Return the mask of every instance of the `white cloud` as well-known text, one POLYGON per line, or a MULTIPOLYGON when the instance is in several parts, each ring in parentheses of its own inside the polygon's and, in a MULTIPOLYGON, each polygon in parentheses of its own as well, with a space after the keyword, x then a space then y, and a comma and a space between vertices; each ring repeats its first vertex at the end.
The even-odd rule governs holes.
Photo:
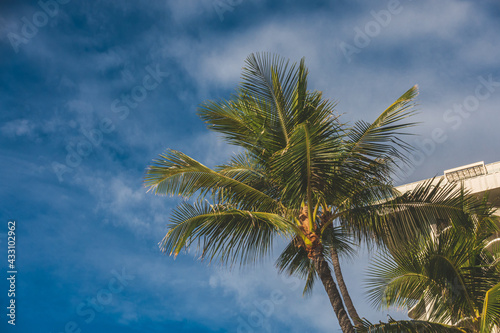
POLYGON ((123 325, 130 325, 139 321, 139 315, 136 303, 130 301, 120 300, 113 308, 111 312, 121 314, 117 322, 123 325))
POLYGON ((394 17, 394 21, 390 23, 387 30, 395 37, 402 40, 410 38, 417 38, 424 35, 438 36, 448 41, 457 39, 457 35, 466 23, 471 21, 471 17, 479 14, 471 3, 460 1, 447 0, 445 1, 430 1, 415 3, 411 3, 408 1, 401 1, 401 13, 394 17))
POLYGON ((13 139, 23 137, 39 142, 41 134, 50 134, 58 132, 65 125, 63 121, 58 117, 53 117, 53 118, 36 121, 29 119, 17 119, 10 121, 6 123, 0 127, 0 133, 4 136, 13 139))
POLYGON ((274 267, 270 263, 265 265, 249 268, 243 268, 241 272, 222 270, 216 271, 210 278, 212 288, 220 289, 225 295, 233 295, 235 304, 227 305, 236 310, 240 319, 247 325, 255 330, 272 331, 277 323, 292 325, 289 319, 293 318, 293 322, 297 328, 289 332, 296 332, 305 326, 316 332, 326 332, 331 331, 332 327, 338 327, 333 312, 322 286, 318 284, 312 296, 306 298, 302 297, 303 281, 288 277, 284 275, 278 276, 274 267), (312 323, 311 318, 316 318, 312 323))
POLYGON ((126 173, 122 171, 108 172, 97 172, 89 173, 87 168, 81 168, 80 172, 72 179, 75 185, 84 186, 96 200, 97 204, 94 208, 94 213, 98 216, 105 216, 101 223, 108 223, 114 226, 127 229, 142 237, 151 237, 161 239, 163 233, 168 222, 168 217, 170 212, 168 204, 173 202, 167 197, 158 197, 146 192, 146 189, 143 187, 141 178, 137 178, 135 174, 126 173))
POLYGON ((491 67, 493 68, 498 65, 498 59, 500 59, 500 49, 498 46, 500 43, 500 35, 493 32, 481 32, 481 38, 467 40, 463 43, 462 50, 463 51, 456 55, 465 62, 484 67, 491 67))
POLYGON ((236 12, 240 10, 256 10, 257 6, 264 2, 264 0, 222 0, 185 0, 181 2, 174 0, 166 0, 165 4, 168 12, 170 12, 175 23, 182 25, 191 24, 196 19, 205 19, 212 20, 215 22, 222 23, 225 19, 231 15, 236 15, 236 12))
POLYGON ((18 119, 8 122, 1 127, 0 130, 4 136, 12 138, 25 136, 30 138, 34 136, 36 126, 31 120, 27 119, 18 119))
POLYGON ((173 0, 166 0, 165 3, 167 10, 171 12, 173 20, 177 23, 187 23, 187 22, 204 15, 216 14, 213 10, 213 1, 209 0, 186 0, 181 2, 173 0))
POLYGON ((233 87, 239 82, 241 70, 244 65, 244 61, 249 54, 255 52, 275 52, 289 57, 297 61, 304 56, 312 63, 316 63, 317 53, 314 44, 317 40, 315 35, 318 27, 316 23, 313 27, 306 24, 302 25, 295 22, 272 22, 240 33, 230 34, 222 38, 218 36, 206 36, 200 41, 186 41, 183 37, 169 40, 164 52, 178 58, 191 76, 199 83, 202 90, 214 85, 225 88, 233 87))
MULTIPOLYGON (((209 280, 210 287, 234 298, 234 304, 227 305, 237 311, 238 317, 255 330, 272 328, 279 323, 292 326, 290 332, 301 332, 304 326, 315 332, 329 332, 339 327, 336 318, 321 281, 317 280, 312 295, 307 297, 302 296, 304 282, 296 278, 278 274, 272 263, 267 263, 253 267, 245 268, 241 271, 218 270, 213 272, 209 280), (257 312, 263 320, 261 324, 255 319, 257 312), (276 295, 280 296, 281 301, 277 301, 276 295)), ((396 319, 407 318, 406 313, 392 309, 381 314, 376 312, 367 302, 364 286, 364 271, 368 264, 370 256, 362 250, 360 256, 355 258, 355 263, 343 262, 343 273, 354 303, 359 313, 374 322, 383 317, 388 313, 396 319)))

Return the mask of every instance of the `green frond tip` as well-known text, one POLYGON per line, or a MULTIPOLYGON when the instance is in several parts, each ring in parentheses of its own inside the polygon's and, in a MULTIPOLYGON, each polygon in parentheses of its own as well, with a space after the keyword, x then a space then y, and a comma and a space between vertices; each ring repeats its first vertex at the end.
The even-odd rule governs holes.
POLYGON ((400 99, 403 100, 413 100, 419 93, 419 88, 417 84, 416 84, 412 87, 402 95, 400 99))

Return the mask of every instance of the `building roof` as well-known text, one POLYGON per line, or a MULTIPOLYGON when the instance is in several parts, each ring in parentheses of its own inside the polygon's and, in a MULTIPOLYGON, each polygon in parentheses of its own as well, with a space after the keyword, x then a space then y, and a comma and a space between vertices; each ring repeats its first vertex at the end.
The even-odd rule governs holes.
MULTIPOLYGON (((483 162, 479 162, 451 169, 445 170, 442 176, 434 178, 435 183, 442 179, 444 184, 452 182, 463 182, 465 188, 471 191, 471 193, 481 198, 487 190, 489 193, 489 201, 496 207, 500 208, 500 162, 485 164, 483 162)), ((397 190, 403 193, 407 191, 412 190, 421 183, 426 181, 430 181, 432 179, 427 179, 395 187, 397 190)), ((496 212, 500 215, 500 209, 496 212)))

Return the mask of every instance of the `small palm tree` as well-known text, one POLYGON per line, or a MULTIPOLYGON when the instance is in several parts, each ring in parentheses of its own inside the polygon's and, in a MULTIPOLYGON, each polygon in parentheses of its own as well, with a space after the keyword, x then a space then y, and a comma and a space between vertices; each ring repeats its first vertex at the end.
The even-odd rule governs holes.
POLYGON ((371 327, 370 332, 397 332, 398 325, 410 332, 425 327, 431 332, 476 332, 485 333, 500 332, 500 238, 495 238, 499 230, 500 222, 499 218, 492 215, 493 211, 485 201, 464 208, 464 213, 450 220, 450 225, 441 231, 437 230, 436 234, 426 235, 387 256, 380 257, 372 266, 369 272, 369 296, 377 307, 397 306, 411 308, 409 314, 415 321, 396 321, 371 327))
POLYGON ((193 202, 185 201, 174 210, 168 232, 160 244, 162 250, 174 256, 197 241, 203 259, 216 260, 228 264, 254 262, 270 252, 276 235, 288 239, 289 243, 277 263, 280 270, 302 275, 307 278, 306 291, 317 276, 322 282, 343 332, 355 332, 349 314, 356 324, 360 323, 341 276, 338 255, 352 249, 352 240, 359 240, 396 245, 428 230, 429 222, 426 218, 427 214, 450 206, 435 203, 439 196, 431 190, 420 196, 397 196, 390 182, 390 175, 397 163, 405 160, 404 155, 410 148, 401 138, 403 130, 414 124, 403 121, 413 113, 413 101, 418 92, 416 87, 411 88, 398 99, 372 123, 358 122, 353 126, 341 123, 332 103, 323 99, 320 92, 307 90, 308 72, 303 61, 292 65, 281 57, 265 54, 252 54, 247 58, 242 83, 230 100, 205 102, 199 109, 199 114, 209 128, 222 134, 228 142, 241 148, 243 152, 234 156, 228 163, 212 169, 178 151, 168 150, 159 156, 147 170, 144 184, 157 194, 178 195, 187 198, 197 196, 198 200, 193 202), (349 309, 348 316, 330 269, 329 262, 334 265, 336 276, 349 309))

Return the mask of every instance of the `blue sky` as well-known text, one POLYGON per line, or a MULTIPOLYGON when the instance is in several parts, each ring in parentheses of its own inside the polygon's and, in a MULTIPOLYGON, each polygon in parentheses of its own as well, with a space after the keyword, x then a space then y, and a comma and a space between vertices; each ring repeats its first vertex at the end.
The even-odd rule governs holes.
MULTIPOLYGON (((338 102, 337 109, 345 121, 372 120, 413 84, 420 85, 418 125, 409 141, 419 148, 413 157, 415 167, 395 182, 401 184, 442 174, 443 170, 478 161, 493 162, 500 160, 500 108, 500 4, 496 1, 293 1, 235 0, 136 1, 25 1, 3 0, 0 5, 0 143, 2 180, 0 190, 0 248, 6 253, 7 221, 15 218, 17 241, 16 327, 9 326, 2 310, 0 325, 2 332, 186 332, 328 332, 340 330, 326 296, 319 285, 309 299, 301 296, 302 285, 276 274, 272 258, 260 265, 232 271, 198 262, 192 252, 174 259, 160 254, 157 245, 166 231, 169 214, 179 199, 153 196, 141 185, 146 166, 167 147, 180 150, 210 166, 223 162, 236 150, 204 127, 195 110, 204 100, 228 97, 238 83, 244 60, 251 52, 266 51, 276 53, 296 61, 305 56, 311 88, 323 91, 325 97, 338 102)), ((388 312, 396 318, 405 318, 404 312, 373 310, 364 295, 363 272, 372 254, 364 252, 350 261, 343 261, 346 278, 359 313, 373 321, 386 320, 388 312)), ((8 284, 1 278, 1 308, 6 309, 8 284)), ((1 259, 2 276, 7 275, 7 260, 1 259)))

